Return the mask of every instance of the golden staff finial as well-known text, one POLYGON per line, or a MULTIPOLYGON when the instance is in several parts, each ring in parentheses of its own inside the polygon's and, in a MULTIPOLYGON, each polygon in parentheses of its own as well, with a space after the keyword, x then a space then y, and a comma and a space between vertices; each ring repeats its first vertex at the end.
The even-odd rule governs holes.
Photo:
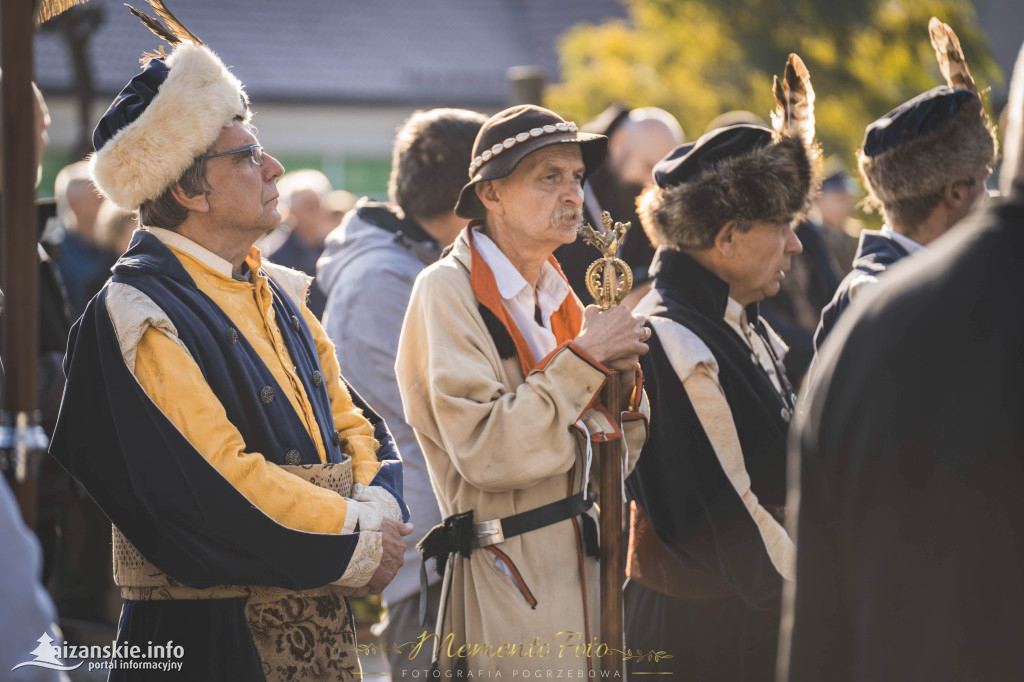
POLYGON ((614 223, 609 213, 605 210, 601 216, 604 232, 599 232, 587 223, 580 225, 577 230, 579 236, 587 243, 598 249, 603 256, 590 265, 585 276, 587 289, 600 308, 607 309, 621 303, 631 290, 633 282, 631 270, 625 262, 615 256, 631 223, 614 223))

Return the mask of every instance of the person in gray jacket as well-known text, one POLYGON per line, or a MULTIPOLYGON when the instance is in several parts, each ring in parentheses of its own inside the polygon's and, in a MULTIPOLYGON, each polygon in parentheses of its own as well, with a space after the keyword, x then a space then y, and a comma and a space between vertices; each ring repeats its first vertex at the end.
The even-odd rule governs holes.
POLYGON ((394 367, 401 326, 414 282, 420 271, 440 257, 443 248, 455 240, 466 221, 455 216, 454 209, 466 176, 474 140, 486 117, 468 110, 443 108, 416 112, 399 129, 394 142, 388 204, 363 198, 327 238, 325 250, 317 265, 317 281, 328 296, 322 323, 336 347, 337 357, 351 385, 387 420, 404 461, 404 495, 415 519, 416 530, 409 538, 404 566, 383 594, 389 615, 383 638, 395 678, 404 677, 407 671, 430 669, 430 647, 420 647, 419 658, 409 658, 415 647, 401 645, 417 640, 424 631, 433 633, 441 587, 432 571, 426 622, 420 617, 418 599, 420 561, 415 546, 425 532, 442 521, 423 457, 411 427, 405 422, 394 367))

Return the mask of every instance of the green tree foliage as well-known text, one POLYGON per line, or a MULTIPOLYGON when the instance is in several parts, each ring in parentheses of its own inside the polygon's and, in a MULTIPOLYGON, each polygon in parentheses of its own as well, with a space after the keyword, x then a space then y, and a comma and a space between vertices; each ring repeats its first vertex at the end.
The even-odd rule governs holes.
POLYGON ((827 155, 839 154, 851 169, 867 124, 910 97, 943 83, 928 36, 927 21, 933 15, 952 26, 960 38, 968 64, 980 88, 1002 81, 1002 74, 990 54, 988 43, 970 3, 966 0, 676 0, 625 0, 631 21, 614 20, 597 26, 577 26, 565 34, 560 45, 564 82, 549 89, 547 105, 573 120, 585 122, 616 100, 635 106, 659 106, 677 115, 689 140, 697 138, 716 115, 734 109, 750 110, 767 120, 772 106, 771 75, 781 73, 788 53, 796 52, 806 61, 817 97, 815 108, 818 134, 827 155))

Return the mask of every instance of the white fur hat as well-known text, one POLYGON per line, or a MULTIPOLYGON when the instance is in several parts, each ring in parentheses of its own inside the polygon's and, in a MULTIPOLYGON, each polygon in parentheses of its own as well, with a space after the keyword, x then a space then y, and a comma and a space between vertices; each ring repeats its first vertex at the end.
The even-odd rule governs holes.
POLYGON ((158 197, 181 176, 194 160, 214 143, 223 129, 236 118, 249 119, 248 101, 241 83, 206 45, 183 41, 177 44, 170 56, 156 56, 146 63, 143 71, 124 88, 97 125, 93 138, 96 151, 90 159, 90 172, 96 185, 107 198, 126 210, 136 210, 144 202, 158 197))

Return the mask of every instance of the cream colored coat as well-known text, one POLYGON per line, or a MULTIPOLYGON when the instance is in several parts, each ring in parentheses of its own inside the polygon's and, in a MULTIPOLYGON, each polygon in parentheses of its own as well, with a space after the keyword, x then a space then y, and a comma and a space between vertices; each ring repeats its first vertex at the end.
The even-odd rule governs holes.
MULTIPOLYGON (((605 383, 606 371, 568 345, 553 355, 542 369, 533 369, 525 379, 516 356, 502 360, 480 313, 470 280, 472 251, 463 232, 450 256, 427 268, 416 281, 404 323, 396 363, 397 376, 408 423, 413 427, 425 457, 442 517, 473 510, 475 522, 496 519, 537 508, 583 489, 589 441, 581 426, 593 434, 608 424, 598 412, 586 409, 605 383)), ((456 555, 448 563, 452 576, 449 604, 442 632, 442 669, 455 666, 448 653, 467 659, 468 670, 500 670, 504 674, 552 670, 587 671, 588 661, 585 645, 599 636, 599 565, 582 551, 573 522, 568 520, 508 539, 495 547, 508 558, 521 582, 502 569, 503 560, 497 553, 477 548, 468 560, 456 555), (478 649, 474 652, 458 649, 464 643, 478 649), (530 593, 537 602, 533 608, 528 600, 530 593)), ((643 395, 638 412, 623 415, 628 467, 631 471, 646 438, 648 403, 643 395)))

